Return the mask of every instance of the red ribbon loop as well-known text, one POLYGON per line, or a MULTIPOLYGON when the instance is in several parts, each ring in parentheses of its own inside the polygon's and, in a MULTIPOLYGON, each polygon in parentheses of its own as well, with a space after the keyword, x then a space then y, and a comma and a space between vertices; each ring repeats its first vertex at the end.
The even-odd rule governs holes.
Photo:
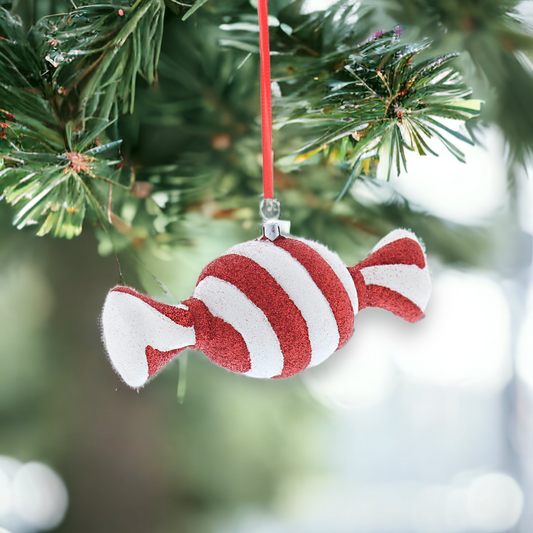
POLYGON ((263 180, 264 198, 269 199, 274 199, 273 169, 272 127, 271 86, 270 57, 268 17, 268 0, 258 0, 259 27, 261 79, 261 99, 262 133, 263 171, 263 180))

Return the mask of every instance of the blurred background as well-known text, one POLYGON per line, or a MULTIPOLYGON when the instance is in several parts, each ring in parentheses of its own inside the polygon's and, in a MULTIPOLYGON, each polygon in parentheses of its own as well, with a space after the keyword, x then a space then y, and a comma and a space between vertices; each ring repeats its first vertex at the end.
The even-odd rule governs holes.
MULTIPOLYGON (((131 225, 114 235, 88 222, 82 235, 71 240, 35 236, 31 228, 13 228, 14 209, 2 202, 0 208, 0 533, 66 532, 71 533, 497 533, 533 531, 533 295, 532 274, 533 196, 530 149, 533 145, 531 43, 528 20, 533 21, 533 2, 491 1, 385 0, 378 6, 359 2, 353 23, 363 36, 402 23, 405 38, 435 37, 435 53, 462 52, 456 64, 476 98, 486 101, 480 120, 471 125, 476 143, 462 146, 466 165, 442 149, 437 157, 408 153, 407 170, 386 180, 380 173, 354 182, 344 200, 334 203, 350 172, 313 157, 298 171, 278 163, 276 180, 283 218, 291 219, 293 233, 325 242, 350 266, 363 258, 384 233, 397 226, 413 228, 426 242, 435 287, 424 320, 411 325, 380 309, 368 309, 357 316, 353 339, 325 363, 287 380, 254 380, 224 371, 199 352, 187 351, 139 393, 129 390, 112 371, 101 346, 98 318, 107 291, 121 280, 172 304, 188 298, 203 267, 231 246, 259 235, 257 206, 260 187, 257 60, 245 37, 235 47, 221 42, 238 13, 253 16, 253 3, 209 1, 185 22, 169 10, 166 17, 158 88, 139 80, 135 111, 119 120, 124 157, 155 190, 121 204, 120 219, 131 225), (519 40, 506 17, 511 10, 521 25, 519 40), (170 212, 163 209, 173 194, 184 197, 170 212), (146 230, 146 216, 154 216, 154 228, 146 230), (202 187, 190 185, 193 174, 202 187)), ((21 0, 9 7, 29 25, 45 15, 73 7, 67 2, 21 0)), ((300 15, 323 16, 333 3, 323 0, 297 2, 300 15)), ((283 10, 295 4, 286 0, 271 4, 272 16, 283 20, 283 10)), ((287 139, 279 133, 279 151, 285 156, 287 139)))

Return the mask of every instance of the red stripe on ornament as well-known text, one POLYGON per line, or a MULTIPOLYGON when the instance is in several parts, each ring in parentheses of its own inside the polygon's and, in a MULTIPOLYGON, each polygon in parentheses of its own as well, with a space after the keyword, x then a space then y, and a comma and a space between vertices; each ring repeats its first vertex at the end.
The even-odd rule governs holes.
POLYGON ((392 242, 373 252, 370 256, 354 267, 358 270, 371 266, 397 264, 411 265, 415 265, 422 269, 426 266, 424 253, 420 244, 416 241, 410 238, 405 237, 392 242))
POLYGON ((191 298, 184 303, 190 310, 196 333, 196 344, 193 348, 202 350, 205 355, 216 364, 236 373, 244 373, 251 370, 251 358, 245 342, 241 334, 231 325, 220 318, 214 316, 203 302, 195 298, 191 298))
MULTIPOLYGON (((243 338, 232 326, 221 319, 212 315, 202 301, 192 298, 183 303, 190 309, 188 310, 161 303, 131 288, 122 286, 113 288, 113 291, 126 293, 138 298, 178 324, 187 327, 195 326, 196 345, 189 348, 202 350, 207 357, 217 364, 231 371, 241 373, 248 372, 251 368, 250 355, 243 338)), ((161 351, 147 345, 145 352, 147 359, 149 377, 153 376, 175 357, 185 348, 167 351, 161 351)))
POLYGON ((148 373, 149 377, 151 377, 161 370, 164 366, 177 356, 184 348, 176 349, 178 350, 162 351, 158 350, 148 345, 145 350, 145 355, 147 360, 148 366, 148 373))
POLYGON ((366 298, 366 303, 365 307, 377 307, 385 309, 405 320, 412 323, 418 321, 424 316, 423 312, 419 307, 406 297, 397 292, 385 287, 377 285, 367 285, 366 298))
POLYGON ((367 286, 363 276, 360 271, 356 270, 357 266, 355 267, 348 268, 348 270, 353 279, 357 294, 358 297, 359 311, 367 307, 367 286))
POLYGON ((277 246, 284 249, 306 269, 313 281, 328 301, 329 305, 333 312, 337 325, 340 339, 337 349, 344 345, 353 333, 354 322, 355 314, 348 294, 343 284, 334 271, 324 258, 315 250, 303 242, 293 239, 279 237, 272 242, 277 246))
POLYGON ((188 310, 162 303, 145 295, 140 293, 134 289, 123 286, 119 286, 112 289, 112 292, 122 292, 138 298, 165 316, 169 318, 178 324, 187 327, 189 327, 193 325, 191 321, 190 315, 188 310))
POLYGON ((217 259, 206 267, 199 278, 198 283, 208 276, 212 276, 230 283, 244 293, 248 299, 263 311, 278 338, 284 358, 284 365, 282 373, 278 377, 282 378, 292 376, 307 368, 311 360, 311 348, 307 325, 300 311, 293 302, 268 271, 250 259, 236 254, 228 254, 217 259))

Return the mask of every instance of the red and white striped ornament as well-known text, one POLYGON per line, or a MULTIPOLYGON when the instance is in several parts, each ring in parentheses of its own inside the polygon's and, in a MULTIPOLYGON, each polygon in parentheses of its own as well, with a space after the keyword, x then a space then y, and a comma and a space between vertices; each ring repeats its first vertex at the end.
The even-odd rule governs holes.
POLYGON ((105 302, 102 315, 103 340, 112 365, 125 383, 138 389, 186 347, 202 350, 209 359, 226 369, 257 378, 281 378, 294 376, 306 368, 320 363, 345 344, 352 334, 356 313, 366 307, 381 307, 410 322, 415 322, 422 317, 431 292, 431 284, 424 251, 416 236, 410 231, 400 229, 392 232, 377 244, 369 257, 354 267, 348 268, 337 255, 321 244, 303 239, 279 236, 271 240, 265 237, 237 245, 207 266, 201 274, 191 298, 176 307, 161 303, 128 287, 118 286, 111 290, 105 302))

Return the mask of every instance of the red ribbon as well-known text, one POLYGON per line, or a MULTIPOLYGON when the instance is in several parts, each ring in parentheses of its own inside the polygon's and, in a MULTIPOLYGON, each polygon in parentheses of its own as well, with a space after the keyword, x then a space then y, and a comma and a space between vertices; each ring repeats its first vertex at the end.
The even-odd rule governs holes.
POLYGON ((268 17, 268 0, 258 0, 259 27, 261 79, 261 99, 262 133, 263 171, 263 180, 264 198, 269 199, 274 199, 273 192, 274 187, 273 182, 273 161, 272 138, 272 123, 271 90, 270 55, 268 17))

